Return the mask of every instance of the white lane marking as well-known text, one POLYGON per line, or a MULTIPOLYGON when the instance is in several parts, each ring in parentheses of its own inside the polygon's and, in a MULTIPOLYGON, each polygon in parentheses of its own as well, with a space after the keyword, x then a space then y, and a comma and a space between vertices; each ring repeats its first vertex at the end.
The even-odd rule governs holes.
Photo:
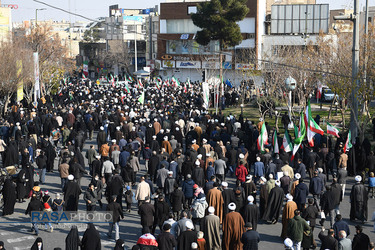
POLYGON ((4 236, 14 234, 14 232, 1 232, 0 235, 4 236))

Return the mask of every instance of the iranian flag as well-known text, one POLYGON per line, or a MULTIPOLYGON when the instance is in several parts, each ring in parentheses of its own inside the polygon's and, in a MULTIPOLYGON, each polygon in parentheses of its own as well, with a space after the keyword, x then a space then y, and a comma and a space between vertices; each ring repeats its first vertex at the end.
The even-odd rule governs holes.
POLYGON ((180 81, 179 83, 178 79, 173 76, 172 79, 173 84, 174 82, 175 87, 180 86, 180 81))
POLYGON ((351 132, 349 129, 349 131, 346 142, 343 149, 344 151, 345 154, 348 150, 349 151, 350 148, 352 148, 351 139, 351 132))
POLYGON ((185 84, 184 87, 184 93, 187 93, 187 88, 185 84))
POLYGON ((279 147, 277 137, 277 132, 275 129, 273 136, 273 141, 274 153, 277 154, 279 153, 279 147))
POLYGON ((138 99, 139 103, 141 103, 143 106, 144 102, 145 96, 144 90, 141 95, 138 99))
POLYGON ((260 134, 257 140, 258 151, 259 149, 262 153, 266 152, 264 150, 264 146, 269 143, 267 143, 268 138, 268 134, 266 129, 265 122, 263 122, 261 129, 260 134))
POLYGON ((128 85, 126 81, 125 85, 125 89, 128 94, 130 94, 130 90, 128 85))
POLYGON ((294 141, 293 153, 291 159, 292 160, 294 159, 295 155, 302 143, 304 138, 306 135, 306 129, 304 120, 303 113, 301 113, 300 122, 299 120, 299 125, 298 136, 294 141))
POLYGON ((160 91, 160 88, 162 84, 162 79, 159 77, 157 77, 156 86, 160 91))
POLYGON ((307 136, 307 137, 310 147, 313 147, 314 145, 313 137, 314 137, 316 133, 323 135, 325 133, 315 121, 312 117, 311 112, 310 100, 309 99, 305 112, 305 116, 304 118, 306 126, 307 136))
POLYGON ((85 74, 82 74, 82 78, 85 80, 87 80, 87 78, 85 74))
POLYGON ((319 81, 318 86, 316 96, 317 99, 321 99, 322 91, 322 85, 319 81))
POLYGON ((329 134, 333 135, 337 137, 341 137, 339 135, 339 129, 338 129, 329 123, 327 121, 327 134, 329 134))
POLYGON ((284 135, 283 139, 283 143, 281 147, 286 152, 288 152, 292 151, 293 147, 293 145, 291 141, 290 137, 287 130, 286 129, 284 135))
POLYGON ((143 85, 140 78, 138 81, 138 83, 139 87, 143 88, 143 85))

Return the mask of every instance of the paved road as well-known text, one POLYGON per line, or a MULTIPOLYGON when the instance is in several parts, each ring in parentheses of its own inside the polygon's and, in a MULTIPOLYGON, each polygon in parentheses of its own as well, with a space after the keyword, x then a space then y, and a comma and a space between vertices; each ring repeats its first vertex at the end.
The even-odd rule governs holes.
MULTIPOLYGON (((31 219, 24 215, 28 202, 24 203, 16 203, 14 215, 0 217, 0 240, 4 241, 6 249, 12 249, 16 250, 29 249, 37 237, 29 231, 31 225, 27 222, 31 219)), ((131 248, 136 242, 141 233, 140 219, 137 213, 136 208, 131 213, 125 213, 125 219, 120 222, 120 237, 125 240, 127 248, 131 248)), ((281 222, 274 225, 262 224, 258 225, 258 231, 261 237, 260 249, 283 249, 282 242, 280 237, 281 231, 281 222)), ((49 250, 58 247, 65 249, 65 238, 70 229, 71 224, 54 225, 54 230, 52 233, 44 229, 40 230, 39 236, 43 238, 45 249, 49 250)), ((350 192, 351 187, 354 182, 352 177, 348 182, 345 198, 340 207, 341 213, 350 226, 351 233, 348 238, 353 239, 355 232, 355 224, 346 219, 349 217, 350 205, 348 197, 350 192)), ((53 199, 56 192, 61 192, 60 183, 60 179, 57 172, 47 174, 47 184, 41 186, 42 190, 48 190, 53 199)), ((97 224, 96 227, 100 233, 102 245, 102 249, 113 249, 116 241, 107 238, 106 233, 108 230, 108 224, 97 224)), ((367 222, 364 226, 364 232, 369 235, 370 239, 375 240, 375 233, 373 227, 373 222, 367 222)), ((369 218, 370 220, 375 208, 375 199, 369 199, 369 218)), ((89 179, 86 175, 81 181, 83 189, 89 184, 89 179)), ((81 194, 81 199, 79 205, 79 210, 85 211, 86 207, 81 194)), ((78 227, 81 238, 85 229, 84 224, 78 227)), ((232 178, 227 178, 230 186, 234 186, 235 180, 232 178)), ((314 232, 316 238, 321 229, 318 225, 314 232)), ((144 166, 142 166, 143 171, 138 172, 138 177, 144 173, 144 166)), ((84 151, 86 150, 93 141, 86 144, 84 151)), ((325 223, 326 228, 329 227, 329 222, 325 223)), ((55 162, 55 169, 57 169, 57 159, 55 162)), ((157 229, 156 234, 160 233, 157 229)), ((318 245, 321 243, 317 240, 318 245)), ((134 208, 137 206, 134 203, 134 208)))

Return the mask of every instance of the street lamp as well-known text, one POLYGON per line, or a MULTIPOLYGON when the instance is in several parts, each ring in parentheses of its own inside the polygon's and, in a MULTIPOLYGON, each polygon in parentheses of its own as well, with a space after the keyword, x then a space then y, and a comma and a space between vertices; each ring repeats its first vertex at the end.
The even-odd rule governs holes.
POLYGON ((337 115, 338 101, 337 103, 337 101, 333 104, 335 104, 335 116, 337 116, 337 115))
POLYGON ((243 118, 243 110, 244 104, 242 103, 240 104, 241 110, 241 115, 243 118))
POLYGON ((35 12, 35 26, 37 26, 37 15, 38 11, 47 10, 46 8, 42 8, 40 9, 36 9, 35 12))

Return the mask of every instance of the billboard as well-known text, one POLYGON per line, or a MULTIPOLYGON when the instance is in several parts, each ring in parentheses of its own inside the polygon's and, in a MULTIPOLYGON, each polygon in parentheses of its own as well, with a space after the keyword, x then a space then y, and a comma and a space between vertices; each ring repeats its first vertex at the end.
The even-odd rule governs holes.
POLYGON ((329 4, 297 4, 295 5, 272 5, 271 10, 271 34, 288 34, 295 33, 300 34, 304 33, 309 34, 319 34, 320 30, 324 33, 328 33, 329 23, 329 4))

